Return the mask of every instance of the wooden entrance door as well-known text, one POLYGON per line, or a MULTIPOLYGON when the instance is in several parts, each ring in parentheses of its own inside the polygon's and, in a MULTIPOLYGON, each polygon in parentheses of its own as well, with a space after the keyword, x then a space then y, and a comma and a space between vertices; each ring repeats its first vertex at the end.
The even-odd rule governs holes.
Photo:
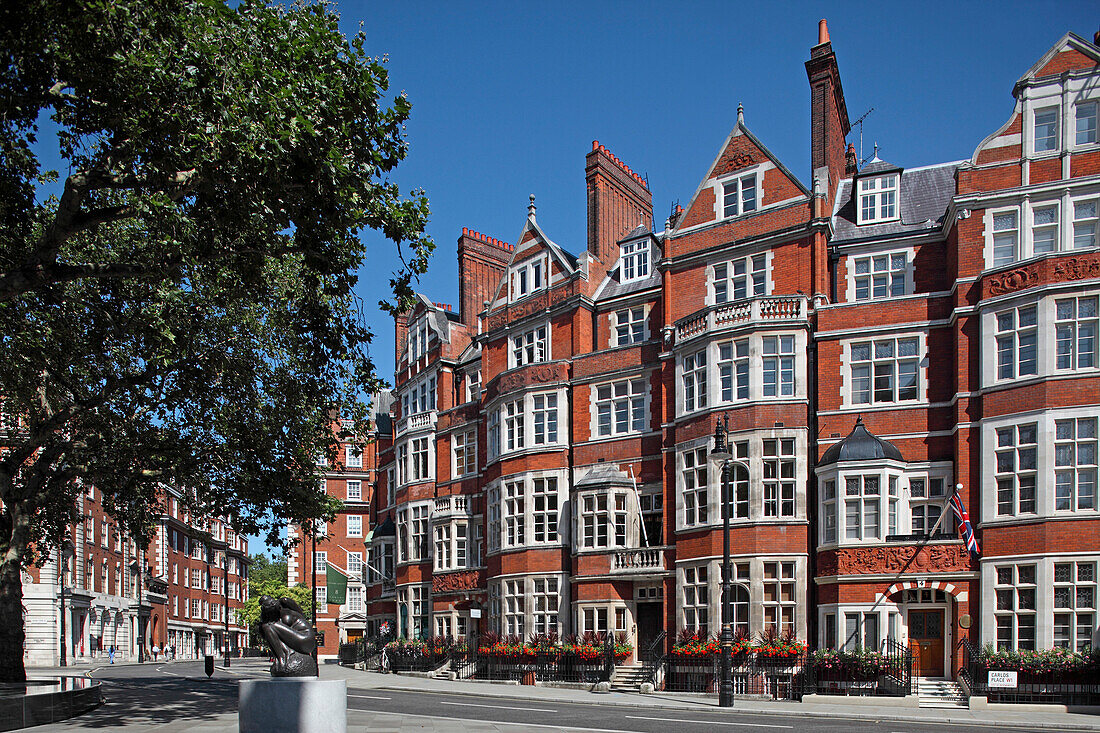
POLYGON ((908 638, 914 661, 913 676, 942 677, 944 673, 944 609, 911 609, 908 613, 908 638))
MULTIPOLYGON (((636 657, 640 658, 640 655, 647 651, 661 631, 662 604, 654 603, 638 602, 637 607, 637 644, 636 657)), ((656 653, 660 655, 661 649, 656 653)))

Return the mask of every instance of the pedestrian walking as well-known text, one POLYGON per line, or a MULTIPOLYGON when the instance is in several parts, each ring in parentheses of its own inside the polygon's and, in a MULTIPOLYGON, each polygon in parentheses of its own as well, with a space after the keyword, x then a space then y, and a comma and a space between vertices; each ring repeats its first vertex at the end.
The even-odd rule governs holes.
POLYGON ((115 656, 115 648, 112 643, 109 647, 108 658, 109 656, 109 663, 113 665, 115 656))
POLYGON ((159 646, 156 644, 154 644, 151 650, 154 658, 154 662, 158 661, 158 657, 160 650, 159 646))

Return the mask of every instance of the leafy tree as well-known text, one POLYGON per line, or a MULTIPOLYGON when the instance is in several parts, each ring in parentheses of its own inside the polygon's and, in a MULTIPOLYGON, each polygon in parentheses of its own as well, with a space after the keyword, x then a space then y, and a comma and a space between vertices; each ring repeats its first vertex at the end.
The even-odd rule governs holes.
POLYGON ((288 580, 288 566, 286 560, 274 560, 261 553, 257 553, 250 556, 249 573, 249 583, 251 588, 253 583, 261 583, 269 581, 275 581, 286 585, 288 580))
POLYGON ((310 587, 304 584, 298 584, 294 586, 288 586, 286 582, 275 579, 256 580, 253 576, 249 579, 249 598, 236 613, 236 620, 240 625, 249 627, 250 633, 254 632, 260 616, 259 599, 263 594, 277 598, 290 597, 308 614, 312 603, 312 592, 310 587))
POLYGON ((0 7, 0 308, 0 391, 5 419, 0 430, 0 682, 24 679, 21 569, 46 557, 72 523, 80 481, 96 483, 107 509, 139 540, 147 537, 168 482, 184 489, 192 513, 231 516, 238 532, 267 534, 268 544, 278 545, 281 522, 331 515, 334 502, 318 491, 317 456, 335 457, 334 416, 350 416, 359 428, 366 416, 362 396, 380 386, 368 350, 370 339, 353 287, 367 252, 359 231, 377 229, 405 256, 381 304, 395 312, 407 307, 412 280, 425 270, 433 244, 422 234, 429 210, 422 191, 405 197, 387 177, 408 151, 403 128, 411 106, 402 94, 387 101, 388 79, 384 63, 366 54, 363 35, 344 37, 328 4, 275 7, 249 0, 232 9, 221 0, 29 0, 0 7), (39 162, 38 120, 47 119, 67 173, 62 181, 39 162))

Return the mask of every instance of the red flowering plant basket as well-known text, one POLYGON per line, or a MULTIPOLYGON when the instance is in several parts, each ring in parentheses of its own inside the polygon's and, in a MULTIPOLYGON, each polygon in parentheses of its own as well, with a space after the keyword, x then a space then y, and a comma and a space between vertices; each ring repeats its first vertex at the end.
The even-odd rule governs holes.
POLYGON ((681 660, 699 659, 719 653, 720 647, 717 637, 713 635, 709 635, 697 629, 681 629, 678 633, 671 652, 672 656, 681 660))
POLYGON ((752 650, 756 655, 758 662, 789 663, 795 661, 805 653, 807 645, 798 639, 790 629, 780 634, 773 626, 759 634, 757 644, 752 650))
POLYGON ((1089 652, 1079 652, 1059 647, 1041 650, 996 650, 990 643, 972 657, 979 670, 1015 671, 1034 682, 1051 681, 1100 682, 1100 649, 1089 652))

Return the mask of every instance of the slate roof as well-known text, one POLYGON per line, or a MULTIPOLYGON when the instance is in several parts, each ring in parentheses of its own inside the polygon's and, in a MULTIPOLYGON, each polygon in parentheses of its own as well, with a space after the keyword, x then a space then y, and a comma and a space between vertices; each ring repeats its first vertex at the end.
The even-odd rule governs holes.
POLYGON ((899 450, 892 444, 871 434, 864 425, 861 417, 859 417, 851 433, 839 442, 833 445, 827 450, 818 463, 818 467, 841 462, 875 460, 881 460, 885 459, 905 462, 899 450))
POLYGON ((611 464, 598 464, 595 468, 591 469, 584 477, 577 481, 574 488, 579 489, 595 486, 625 486, 630 487, 635 485, 630 476, 611 464))
MULTIPOLYGON (((832 242, 837 244, 909 234, 939 227, 942 223, 948 206, 955 192, 955 172, 962 161, 958 161, 928 167, 902 170, 899 191, 900 219, 879 224, 857 225, 857 214, 856 203, 852 196, 854 179, 841 180, 837 196, 837 206, 833 218, 834 235, 832 242)), ((899 169, 884 161, 875 161, 862 168, 855 180, 864 175, 899 169)))
MULTIPOLYGON (((652 249, 650 260, 650 271, 648 277, 626 283, 621 283, 621 261, 615 264, 597 289, 594 296, 597 301, 627 295, 660 286, 661 282, 661 275, 654 265, 661 255, 659 245, 656 237, 650 235, 649 239, 652 249)), ((619 244, 653 234, 646 225, 640 225, 619 240, 619 244)))
POLYGON ((379 433, 386 435, 392 435, 392 422, 389 413, 395 399, 392 391, 384 389, 377 392, 373 395, 371 406, 371 416, 379 433))

